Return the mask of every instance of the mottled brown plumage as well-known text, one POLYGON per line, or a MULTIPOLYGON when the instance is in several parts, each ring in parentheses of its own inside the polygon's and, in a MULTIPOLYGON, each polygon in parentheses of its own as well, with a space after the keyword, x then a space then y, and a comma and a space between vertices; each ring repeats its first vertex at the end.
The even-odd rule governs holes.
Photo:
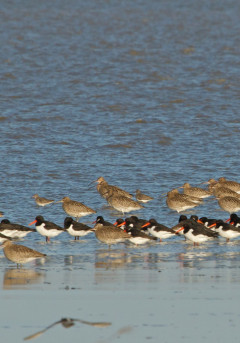
POLYGON ((126 191, 116 186, 108 184, 108 183, 103 177, 99 177, 96 181, 98 184, 97 186, 97 190, 102 197, 106 199, 110 194, 110 193, 114 192, 117 195, 122 195, 128 198, 132 198, 132 195, 126 191))
POLYGON ((143 194, 138 188, 136 191, 136 197, 137 201, 145 203, 154 199, 153 197, 143 194))
POLYGON ((219 206, 225 211, 231 213, 239 212, 240 210, 240 199, 236 198, 237 197, 227 196, 223 196, 225 197, 220 197, 218 201, 219 206))
POLYGON ((100 223, 98 223, 94 226, 93 230, 95 231, 96 238, 103 243, 105 243, 109 245, 116 244, 120 242, 123 242, 127 240, 132 236, 125 232, 121 229, 117 227, 109 226, 104 226, 100 223))
POLYGON ((237 198, 240 199, 240 194, 225 186, 221 186, 221 185, 219 182, 212 190, 213 194, 218 198, 226 196, 232 196, 237 198))
POLYGON ((167 196, 166 203, 169 208, 178 212, 180 212, 186 210, 190 208, 193 208, 199 205, 202 202, 197 203, 191 200, 192 198, 184 194, 180 194, 177 189, 173 189, 173 190, 167 193, 167 196))
POLYGON ((229 188, 238 193, 240 193, 240 183, 236 182, 237 181, 228 180, 224 177, 222 177, 218 179, 218 181, 220 184, 221 185, 229 188))
POLYGON ((3 251, 6 258, 11 261, 18 264, 23 264, 39 258, 45 257, 46 255, 42 253, 22 245, 13 244, 9 239, 2 244, 3 248, 3 251))
POLYGON ((187 195, 192 196, 203 199, 211 196, 211 192, 199 187, 193 187, 188 183, 184 183, 183 188, 183 193, 187 195))
POLYGON ((47 198, 41 197, 37 194, 34 194, 32 197, 34 198, 37 205, 40 206, 45 206, 54 202, 54 200, 47 199, 47 198))
POLYGON ((96 213, 96 211, 87 206, 80 202, 73 200, 72 200, 67 196, 57 202, 62 202, 62 205, 63 209, 69 216, 74 217, 75 217, 78 221, 80 217, 86 216, 91 214, 96 213))
POLYGON ((107 200, 110 206, 111 206, 118 211, 122 212, 123 214, 126 213, 133 211, 139 210, 143 208, 143 206, 138 202, 123 195, 119 195, 116 193, 112 191, 111 191, 109 196, 108 196, 107 200))

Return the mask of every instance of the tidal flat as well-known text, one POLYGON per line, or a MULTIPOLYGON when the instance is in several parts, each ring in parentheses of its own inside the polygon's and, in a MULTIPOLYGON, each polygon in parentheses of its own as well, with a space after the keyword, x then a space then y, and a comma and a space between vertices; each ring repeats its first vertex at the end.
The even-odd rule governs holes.
POLYGON ((239 266, 240 255, 238 240, 227 244, 222 240, 197 247, 179 237, 165 242, 138 247, 130 245, 119 244, 108 250, 105 245, 95 241, 94 236, 84 241, 58 241, 51 243, 34 243, 48 254, 47 259, 27 264, 22 268, 17 268, 3 257, 0 262, 1 288, 1 337, 7 342, 22 341, 23 338, 43 329, 61 318, 77 318, 89 321, 111 322, 111 326, 104 328, 98 328, 76 323, 73 327, 67 329, 60 325, 54 327, 34 340, 41 342, 65 342, 66 340, 96 342, 130 341, 135 342, 157 341, 170 342, 176 340, 184 342, 218 341, 222 342, 230 336, 232 342, 237 342, 239 334, 238 320, 240 313, 238 303, 239 283, 240 279, 239 266), (75 254, 57 255, 50 250, 57 246, 60 250, 73 250, 75 254))

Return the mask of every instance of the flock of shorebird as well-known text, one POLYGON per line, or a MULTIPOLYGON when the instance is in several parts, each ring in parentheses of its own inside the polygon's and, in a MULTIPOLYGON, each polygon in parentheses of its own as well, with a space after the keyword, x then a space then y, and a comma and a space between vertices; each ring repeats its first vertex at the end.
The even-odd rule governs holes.
POLYGON ((213 196, 216 198, 221 209, 229 213, 234 213, 240 211, 240 183, 221 177, 217 180, 212 179, 202 184, 208 184, 208 190, 198 187, 191 187, 189 183, 186 183, 181 187, 178 188, 183 188, 183 193, 179 193, 178 189, 174 189, 167 193, 167 197, 166 202, 169 208, 178 212, 181 212, 188 209, 193 208, 203 203, 203 199, 213 196))
MULTIPOLYGON (((19 224, 10 223, 8 219, 3 219, 0 224, 0 238, 5 256, 9 260, 20 265, 38 258, 44 258, 46 255, 22 245, 12 243, 14 239, 25 237, 30 232, 37 232, 43 236, 45 236, 47 241, 65 231, 77 239, 95 231, 96 238, 100 241, 110 246, 117 243, 128 241, 137 245, 164 239, 183 234, 185 238, 191 241, 195 244, 201 243, 211 239, 215 239, 221 236, 229 240, 240 236, 240 219, 236 214, 240 209, 240 186, 239 182, 227 180, 222 177, 217 180, 211 179, 207 182, 209 189, 205 189, 198 187, 192 187, 187 182, 181 187, 183 191, 181 194, 177 188, 167 193, 166 204, 170 209, 180 212, 193 208, 201 204, 204 198, 215 196, 218 200, 219 206, 225 211, 231 214, 229 219, 230 223, 217 219, 209 219, 205 217, 199 219, 197 216, 192 216, 188 219, 185 215, 180 216, 178 224, 171 228, 159 223, 153 218, 149 220, 140 219, 136 216, 131 216, 125 220, 121 218, 117 219, 115 223, 106 222, 102 216, 97 216, 94 228, 79 222, 81 217, 96 213, 96 211, 79 202, 66 197, 58 201, 47 199, 35 194, 33 196, 38 206, 45 206, 54 202, 57 203, 61 202, 63 210, 68 214, 64 221, 64 227, 61 227, 54 223, 45 220, 40 214, 28 226, 35 224, 35 229, 30 228, 19 224)), ((123 214, 143 208, 143 204, 154 199, 138 190, 136 192, 136 200, 133 200, 133 196, 126 191, 116 186, 109 184, 102 176, 93 182, 97 182, 97 190, 102 197, 107 201, 110 206, 123 214)))

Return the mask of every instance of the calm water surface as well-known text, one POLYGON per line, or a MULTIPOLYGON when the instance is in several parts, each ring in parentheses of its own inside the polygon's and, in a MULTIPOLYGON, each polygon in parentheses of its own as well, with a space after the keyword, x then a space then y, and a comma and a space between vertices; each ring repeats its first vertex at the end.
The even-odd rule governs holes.
MULTIPOLYGON (((37 208, 31 196, 35 193, 58 200, 67 195, 93 208, 106 219, 114 221, 120 214, 110 210, 90 182, 103 175, 108 181, 134 193, 137 188, 154 197, 137 215, 146 218, 154 217, 170 227, 178 221, 178 214, 168 209, 163 193, 186 182, 196 185, 209 179, 223 176, 239 181, 240 121, 239 117, 240 103, 239 93, 240 39, 239 2, 235 0, 205 1, 153 1, 83 1, 79 0, 27 1, 12 0, 2 3, 0 15, 1 67, 0 79, 0 120, 1 142, 0 155, 1 189, 0 210, 12 221, 27 225, 38 213, 62 226, 65 215, 60 204, 53 204, 45 208, 37 208)), ((16 342, 65 316, 95 321, 111 321, 113 326, 103 329, 77 325, 67 330, 59 325, 35 340, 41 342, 65 342, 70 339, 74 341, 101 342, 125 341, 138 342, 198 342, 207 341, 216 342, 239 342, 239 320, 240 244, 237 240, 227 244, 223 240, 195 247, 178 237, 160 244, 138 247, 118 245, 110 251, 92 235, 76 243, 65 232, 47 245, 39 235, 30 235, 21 243, 48 254, 46 261, 30 264, 18 270, 0 254, 1 299, 0 324, 1 337, 6 342, 16 342), (117 331, 129 326, 129 330, 117 331)), ((227 219, 229 215, 219 209, 217 202, 213 199, 187 213, 227 219)), ((83 218, 89 224, 95 220, 95 216, 83 218)))

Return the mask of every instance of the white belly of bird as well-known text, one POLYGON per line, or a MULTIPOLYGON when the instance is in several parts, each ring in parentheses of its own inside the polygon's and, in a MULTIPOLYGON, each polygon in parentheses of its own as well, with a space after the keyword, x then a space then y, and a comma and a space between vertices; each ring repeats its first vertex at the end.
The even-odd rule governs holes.
POLYGON ((145 243, 149 242, 149 239, 148 238, 140 237, 131 237, 130 239, 129 237, 129 241, 137 245, 145 244, 145 243))
POLYGON ((98 238, 99 240, 100 241, 107 244, 111 245, 112 244, 122 243, 123 242, 127 240, 123 238, 115 239, 113 238, 112 240, 111 238, 105 239, 98 238))
POLYGON ((216 229, 216 232, 218 232, 220 236, 221 236, 228 239, 235 238, 239 236, 240 236, 240 232, 237 232, 232 230, 228 230, 226 231, 222 230, 221 226, 220 228, 216 229))
POLYGON ((180 211, 177 212, 179 212, 184 211, 191 208, 196 207, 193 205, 185 205, 183 206, 182 207, 180 211))
POLYGON ((113 207, 117 210, 123 213, 127 213, 133 211, 141 209, 140 207, 128 206, 122 206, 117 204, 116 206, 114 203, 113 207))
POLYGON ((19 231, 15 230, 13 230, 5 229, 1 231, 2 234, 8 237, 15 238, 13 237, 17 237, 17 232, 19 231))
POLYGON ((22 231, 18 230, 17 232, 16 230, 16 235, 13 237, 23 238, 29 233, 32 231, 22 231))
POLYGON ((1 237, 0 238, 0 243, 2 243, 6 241, 8 239, 1 237))
POLYGON ((186 204, 186 205, 181 204, 176 206, 173 208, 170 209, 176 210, 179 214, 179 212, 182 212, 186 210, 194 207, 198 205, 195 203, 191 204, 193 205, 186 204))
POLYGON ((165 231, 154 231, 154 228, 149 228, 148 231, 149 233, 158 238, 162 239, 166 239, 173 236, 173 233, 165 231))
POLYGON ((83 209, 78 211, 79 212, 73 211, 70 210, 72 209, 68 209, 64 211, 70 216, 76 218, 78 218, 89 215, 92 213, 88 211, 83 209))
POLYGON ((36 260, 36 257, 24 257, 22 258, 18 256, 15 258, 10 259, 11 261, 19 264, 26 263, 36 260))
POLYGON ((150 199, 145 200, 147 199, 140 199, 142 200, 137 200, 143 203, 146 203, 150 201, 150 199))
POLYGON ((51 229, 49 230, 45 229, 45 225, 44 223, 39 226, 36 226, 36 228, 37 232, 41 234, 42 236, 46 236, 52 238, 50 237, 55 237, 61 233, 63 232, 63 231, 55 229, 51 229))
POLYGON ((208 236, 203 234, 193 235, 192 230, 189 230, 185 235, 185 237, 193 242, 197 243, 201 243, 206 241, 210 239, 211 237, 208 236))
POLYGON ((72 236, 77 237, 81 237, 85 236, 90 233, 90 231, 84 230, 75 230, 73 229, 73 225, 71 225, 67 230, 68 233, 72 236))

